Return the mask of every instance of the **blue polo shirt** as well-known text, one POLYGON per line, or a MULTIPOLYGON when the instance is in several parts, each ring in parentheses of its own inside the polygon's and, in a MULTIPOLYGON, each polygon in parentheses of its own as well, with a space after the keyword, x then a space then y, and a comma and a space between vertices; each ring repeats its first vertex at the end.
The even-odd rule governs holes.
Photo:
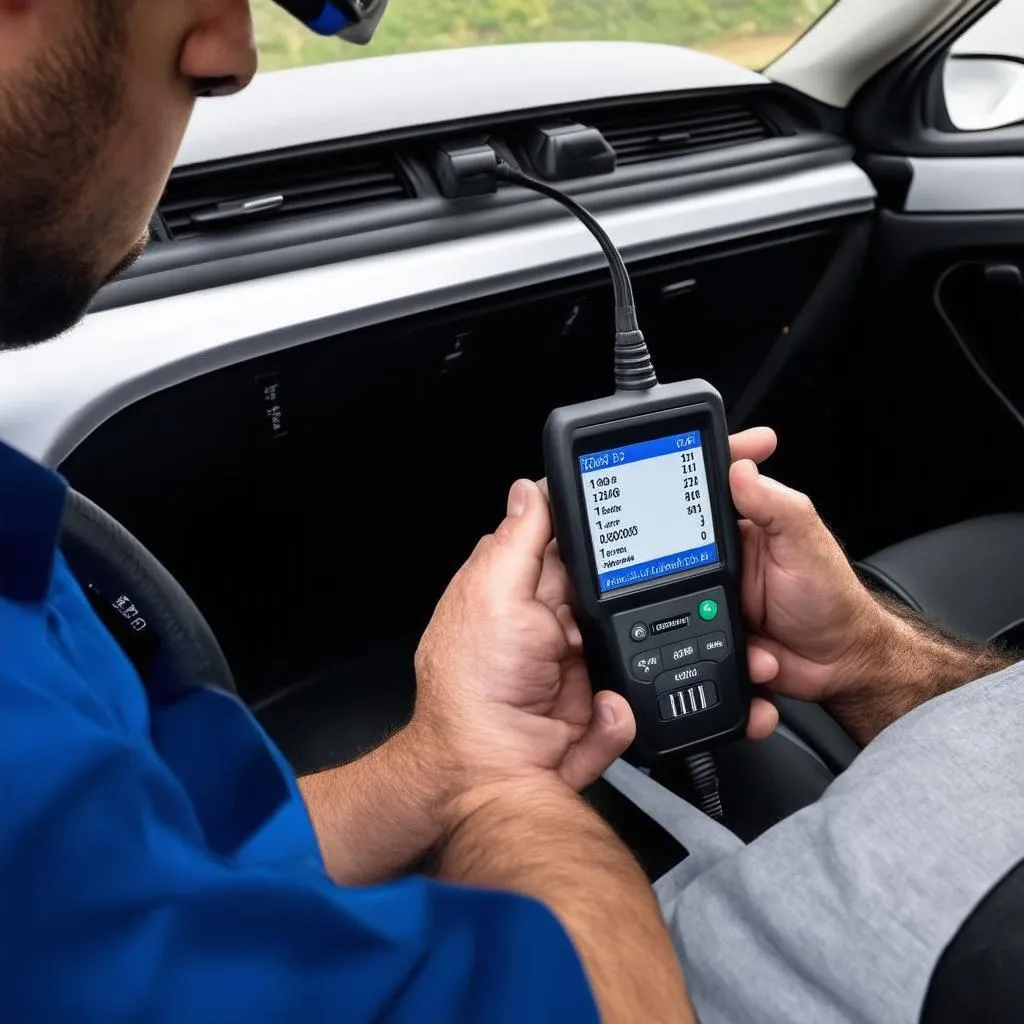
POLYGON ((243 705, 231 696, 199 689, 167 706, 151 702, 135 670, 98 619, 56 548, 66 489, 62 479, 0 444, 0 1021, 153 1022, 417 1022, 596 1021, 596 1010, 577 956, 559 924, 541 904, 517 896, 450 886, 418 877, 369 888, 340 888, 329 880, 292 773, 243 705))

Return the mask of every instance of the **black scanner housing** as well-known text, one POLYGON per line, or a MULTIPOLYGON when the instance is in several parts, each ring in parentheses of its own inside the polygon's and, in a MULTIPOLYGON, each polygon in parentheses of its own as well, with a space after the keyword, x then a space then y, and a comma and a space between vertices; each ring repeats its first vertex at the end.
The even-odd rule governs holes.
POLYGON ((705 380, 690 380, 555 409, 547 420, 542 442, 558 546, 575 589, 577 613, 593 687, 618 691, 631 703, 637 723, 637 737, 627 756, 635 762, 646 765, 667 754, 707 748, 744 734, 749 714, 750 686, 746 663, 746 646, 739 600, 742 555, 739 529, 727 479, 731 460, 725 411, 720 394, 705 380), (579 454, 695 429, 701 430, 708 489, 719 559, 715 566, 697 568, 658 581, 638 583, 601 595, 598 588, 578 464, 579 454), (706 676, 717 696, 716 705, 666 721, 658 702, 667 695, 672 679, 639 681, 630 667, 637 654, 704 639, 713 631, 727 636, 727 652, 714 662, 698 659, 694 684, 706 676), (688 624, 639 642, 630 632, 638 624, 672 623, 686 618, 688 624), (714 623, 702 622, 696 612, 700 601, 712 596, 721 609, 714 623))

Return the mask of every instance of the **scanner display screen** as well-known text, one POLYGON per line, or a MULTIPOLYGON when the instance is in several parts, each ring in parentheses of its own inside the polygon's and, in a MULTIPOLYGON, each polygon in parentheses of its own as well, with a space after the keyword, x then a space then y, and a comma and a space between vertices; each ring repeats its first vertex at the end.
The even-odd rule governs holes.
POLYGON ((578 465, 596 569, 596 583, 601 594, 629 586, 653 582, 701 568, 710 567, 719 563, 701 431, 693 430, 578 456, 578 465))

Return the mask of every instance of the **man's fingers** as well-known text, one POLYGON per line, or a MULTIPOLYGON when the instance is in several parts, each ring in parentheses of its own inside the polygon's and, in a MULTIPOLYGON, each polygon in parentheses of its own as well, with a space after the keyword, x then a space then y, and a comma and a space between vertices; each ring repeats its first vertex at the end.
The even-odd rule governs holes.
POLYGON ((748 648, 748 669, 751 682, 762 685, 770 682, 778 676, 780 669, 779 661, 773 653, 755 643, 749 643, 748 648))
POLYGON ((502 590, 506 596, 531 599, 536 595, 543 571, 545 550, 552 538, 552 528, 548 503, 537 484, 528 480, 518 480, 511 488, 508 500, 508 514, 493 535, 492 542, 487 545, 487 557, 491 563, 489 579, 491 585, 502 590))
MULTIPOLYGON (((779 712, 773 703, 761 697, 754 697, 751 704, 746 736, 753 740, 763 740, 772 735, 779 724, 779 712)), ((758 685, 772 682, 779 675, 780 667, 778 659, 773 653, 755 642, 748 645, 748 664, 751 681, 758 685)))
POLYGON ((777 445, 777 436, 772 429, 765 427, 756 427, 734 434, 730 439, 730 446, 733 461, 750 460, 756 463, 761 463, 773 454, 777 445))
POLYGON ((593 715, 590 723, 582 738, 569 749, 559 770, 562 779, 575 790, 579 791, 592 783, 623 753, 633 740, 636 730, 635 721, 628 703, 622 696, 610 691, 601 691, 593 697, 593 715))
POLYGON ((575 652, 581 652, 583 645, 582 636, 570 606, 564 603, 556 609, 556 615, 563 629, 568 644, 575 652))
POLYGON ((556 543, 552 540, 545 549, 542 566, 542 571, 536 592, 537 599, 556 612, 560 606, 570 602, 571 590, 567 570, 559 557, 556 543))
POLYGON ((753 740, 762 740, 772 736, 779 723, 779 714, 777 708, 769 701, 763 698, 755 697, 751 704, 750 712, 747 729, 747 737, 753 740))
POLYGON ((730 484, 734 502, 740 515, 762 529, 771 536, 777 536, 782 534, 803 535, 817 518, 813 505, 807 496, 761 474, 753 461, 743 460, 733 464, 730 471, 730 484))

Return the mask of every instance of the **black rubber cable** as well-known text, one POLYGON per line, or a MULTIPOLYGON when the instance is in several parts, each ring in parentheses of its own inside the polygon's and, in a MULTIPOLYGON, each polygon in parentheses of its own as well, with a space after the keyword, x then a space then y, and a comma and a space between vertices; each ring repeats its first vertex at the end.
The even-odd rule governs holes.
POLYGON ((723 807, 720 795, 717 768, 713 757, 709 752, 685 756, 685 762, 696 803, 705 814, 714 819, 721 819, 723 815, 723 807))
POLYGON ((616 330, 615 349, 615 382, 617 391, 634 391, 647 390, 656 386, 658 382, 644 337, 637 320, 633 290, 629 273, 621 254, 605 230, 588 210, 558 189, 540 180, 525 174, 499 158, 494 173, 496 177, 535 191, 555 201, 573 213, 595 238, 605 255, 611 271, 615 303, 616 330))

